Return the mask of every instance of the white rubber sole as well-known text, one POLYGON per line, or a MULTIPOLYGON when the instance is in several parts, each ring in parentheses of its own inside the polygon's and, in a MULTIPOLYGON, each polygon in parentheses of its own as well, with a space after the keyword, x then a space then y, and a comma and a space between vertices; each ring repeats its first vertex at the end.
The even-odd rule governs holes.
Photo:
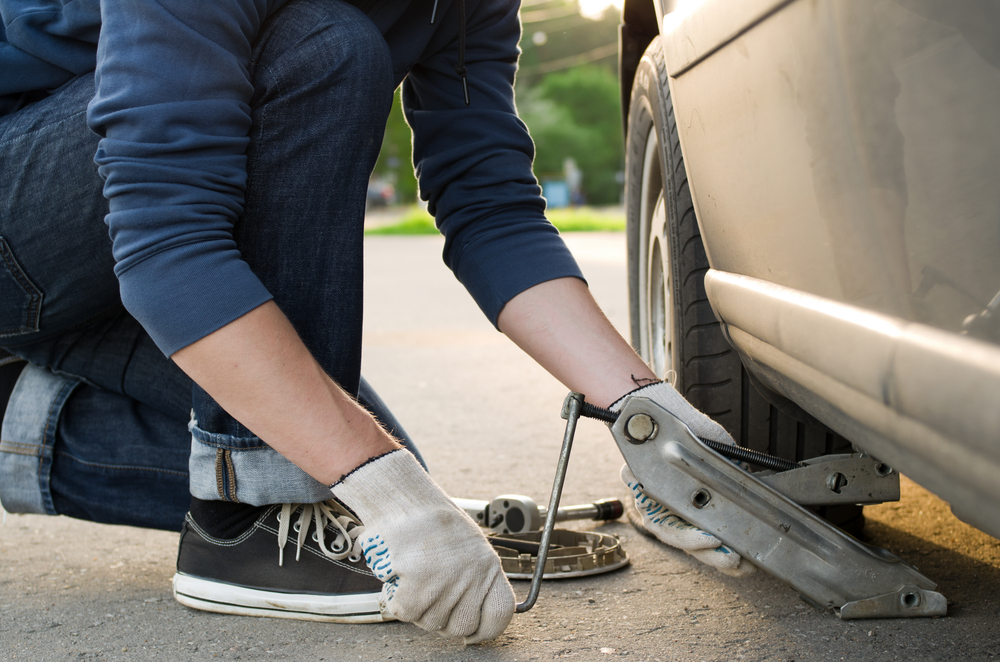
POLYGON ((173 576, 173 593, 176 600, 187 607, 200 610, 233 615, 255 616, 339 623, 372 623, 395 620, 390 616, 383 614, 379 602, 379 593, 333 596, 276 593, 215 582, 178 573, 173 576))

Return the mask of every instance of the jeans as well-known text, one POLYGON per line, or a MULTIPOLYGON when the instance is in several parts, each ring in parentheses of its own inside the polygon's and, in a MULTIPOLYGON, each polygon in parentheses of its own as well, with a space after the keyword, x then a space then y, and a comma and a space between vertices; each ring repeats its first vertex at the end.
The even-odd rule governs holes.
MULTIPOLYGON (((67 515, 102 522, 178 530, 191 497, 255 504, 322 501, 330 491, 279 455, 228 414, 160 352, 120 302, 104 215, 109 211, 93 159, 99 138, 86 127, 86 107, 94 92, 93 73, 75 79, 50 96, 0 120, 0 178, 5 187, 0 214, 0 345, 31 363, 19 379, 5 413, 0 441, 0 499, 8 511, 67 515)), ((346 391, 359 395, 361 362, 363 225, 367 183, 379 151, 394 88, 388 47, 380 33, 358 9, 337 0, 293 0, 267 20, 254 45, 249 74, 254 88, 245 208, 233 232, 242 256, 272 295, 319 363, 346 391)), ((406 435, 366 384, 360 397, 398 437, 406 435)))

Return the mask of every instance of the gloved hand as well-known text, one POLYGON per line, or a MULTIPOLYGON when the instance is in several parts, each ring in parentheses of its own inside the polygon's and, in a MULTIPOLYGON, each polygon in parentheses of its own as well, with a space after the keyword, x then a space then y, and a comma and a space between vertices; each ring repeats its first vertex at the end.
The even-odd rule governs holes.
POLYGON ((644 397, 651 400, 671 413, 689 428, 697 437, 709 439, 730 445, 735 445, 735 441, 723 427, 701 412, 693 406, 667 382, 657 382, 637 389, 627 394, 611 405, 610 410, 617 413, 624 405, 625 398, 632 396, 644 397))
MULTIPOLYGON (((626 464, 622 466, 621 477, 634 496, 636 507, 642 518, 644 526, 658 539, 666 544, 685 551, 704 563, 712 566, 729 575, 742 576, 754 572, 755 567, 741 558, 737 553, 727 547, 716 537, 692 525, 643 492, 642 487, 626 464)), ((610 409, 616 413, 623 407, 625 397, 632 396, 646 397, 669 411, 688 427, 696 436, 735 446, 734 441, 724 428, 688 403, 668 382, 658 382, 633 391, 614 403, 610 409)))
POLYGON ((647 530, 663 543, 684 551, 701 561, 716 568, 721 572, 733 576, 742 576, 755 572, 755 567, 743 559, 714 536, 692 525, 643 492, 642 487, 632 473, 627 464, 623 464, 621 471, 622 480, 632 492, 637 509, 647 530))
POLYGON ((361 542, 367 564, 383 584, 380 600, 385 611, 398 619, 446 636, 463 637, 466 643, 477 643, 495 638, 505 630, 514 612, 514 594, 502 570, 500 559, 476 524, 434 483, 408 451, 397 450, 376 458, 356 469, 331 487, 334 496, 355 513, 365 527, 361 542))

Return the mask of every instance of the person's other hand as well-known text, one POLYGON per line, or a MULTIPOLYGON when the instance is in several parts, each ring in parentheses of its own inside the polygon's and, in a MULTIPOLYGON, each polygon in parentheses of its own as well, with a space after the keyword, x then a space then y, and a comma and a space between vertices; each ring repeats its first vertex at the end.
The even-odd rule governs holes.
MULTIPOLYGON (((666 544, 685 551, 701 561, 733 576, 742 576, 754 571, 755 567, 743 559, 714 536, 694 526, 675 514, 666 506, 647 495, 627 465, 622 466, 621 476, 623 481, 631 491, 645 527, 658 539, 666 544)), ((697 437, 735 446, 734 440, 723 427, 695 408, 668 383, 658 382, 638 389, 622 397, 611 406, 611 411, 618 412, 623 407, 625 398, 629 396, 645 397, 666 409, 688 427, 697 437)))
POLYGON ((626 463, 621 468, 621 478, 632 493, 638 511, 647 530, 663 543, 684 551, 701 561, 730 576, 743 576, 754 572, 755 567, 725 545, 716 537, 692 525, 682 518, 673 513, 670 509, 643 492, 642 486, 635 477, 626 463))
POLYGON ((380 600, 385 612, 402 621, 411 622, 426 630, 453 637, 463 637, 466 643, 477 643, 496 638, 505 630, 514 612, 514 594, 502 570, 500 559, 478 526, 434 483, 408 451, 397 450, 378 457, 357 468, 331 487, 334 496, 358 516, 365 528, 361 540, 366 562, 377 577, 384 582, 380 600))

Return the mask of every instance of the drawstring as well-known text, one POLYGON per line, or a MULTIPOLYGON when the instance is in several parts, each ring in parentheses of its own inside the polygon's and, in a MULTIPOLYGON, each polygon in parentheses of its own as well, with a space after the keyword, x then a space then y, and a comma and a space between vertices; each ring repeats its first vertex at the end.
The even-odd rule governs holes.
MULTIPOLYGON (((466 7, 465 0, 459 0, 459 50, 458 61, 454 66, 455 73, 460 76, 462 80, 465 105, 470 106, 470 97, 468 85, 467 70, 465 63, 466 23, 466 7)), ((436 14, 438 6, 438 0, 434 0, 430 22, 433 25, 436 19, 436 14)))
POLYGON ((458 62, 454 67, 455 72, 462 78, 464 97, 466 106, 470 106, 470 101, 467 76, 467 71, 465 65, 466 18, 466 7, 465 0, 459 0, 459 53, 458 62))

